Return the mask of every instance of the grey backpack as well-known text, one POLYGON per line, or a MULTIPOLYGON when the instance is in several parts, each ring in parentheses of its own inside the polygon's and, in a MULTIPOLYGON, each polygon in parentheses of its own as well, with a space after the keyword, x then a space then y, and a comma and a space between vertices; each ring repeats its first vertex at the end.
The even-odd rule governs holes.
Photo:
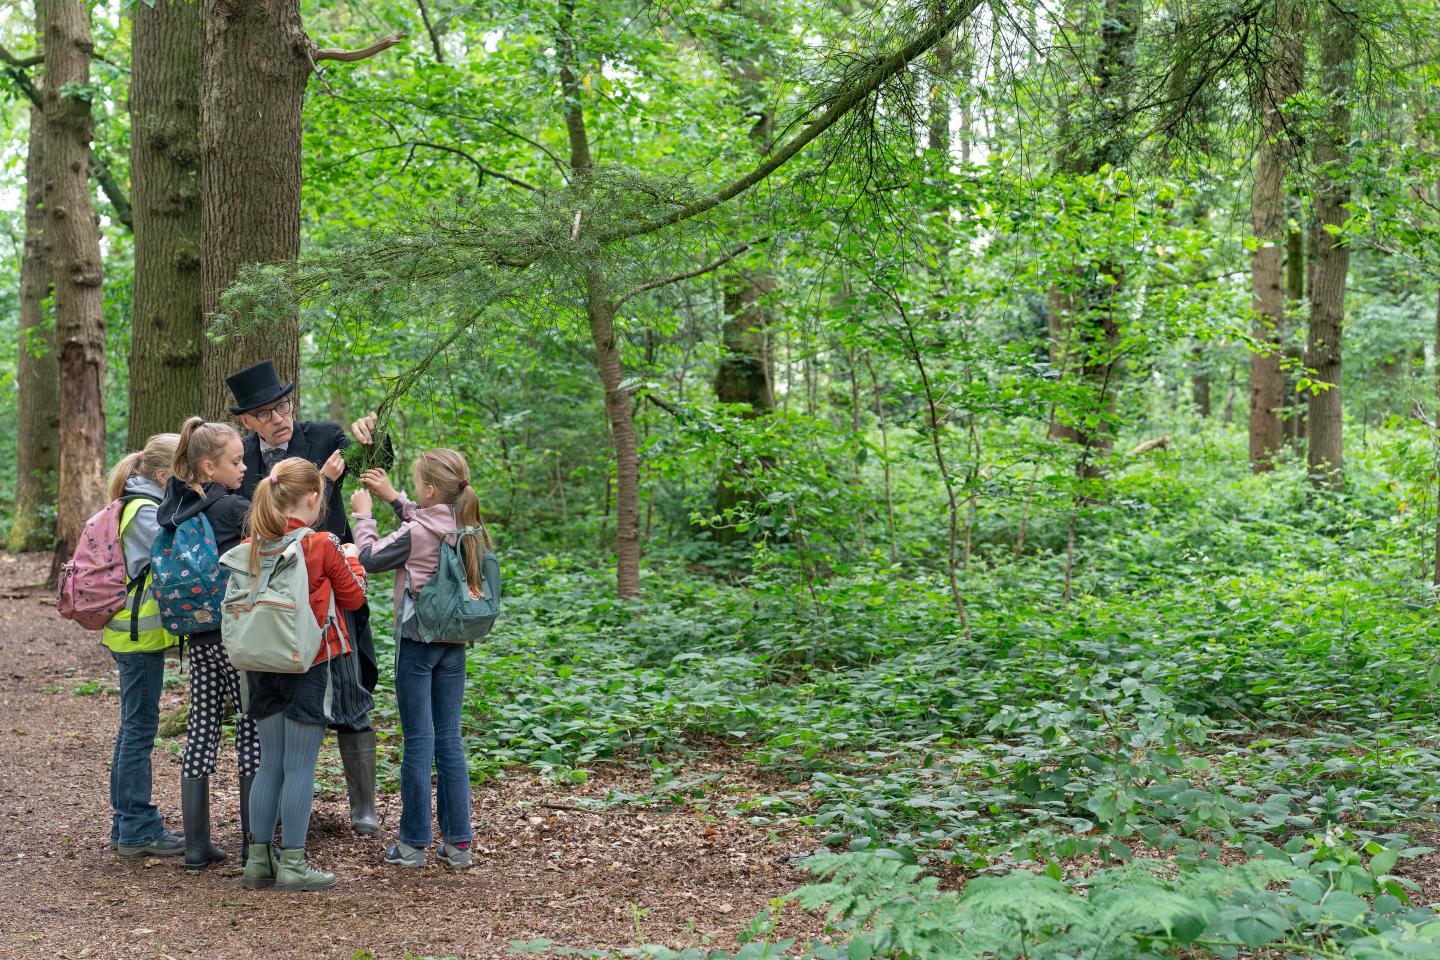
POLYGON ((254 541, 236 546, 220 557, 221 564, 231 572, 222 606, 222 642, 231 663, 237 669, 275 673, 302 674, 310 669, 320 651, 326 627, 337 617, 333 592, 326 624, 318 624, 310 606, 308 573, 301 539, 312 531, 309 527, 291 531, 268 550, 262 550, 259 574, 252 577, 249 567, 250 551, 258 548, 254 541))
POLYGON ((482 638, 490 632, 498 615, 501 595, 501 581, 498 560, 487 547, 488 535, 482 526, 449 531, 442 537, 438 550, 436 571, 415 596, 413 604, 425 642, 463 643, 482 638), (482 551, 481 567, 482 589, 479 598, 471 595, 460 545, 467 538, 472 538, 475 546, 482 551))

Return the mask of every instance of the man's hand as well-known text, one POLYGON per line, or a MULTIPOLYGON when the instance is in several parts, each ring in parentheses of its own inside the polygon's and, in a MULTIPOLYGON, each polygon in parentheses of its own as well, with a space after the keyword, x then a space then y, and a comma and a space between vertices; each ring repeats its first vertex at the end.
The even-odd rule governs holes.
POLYGON ((321 467, 320 471, 324 477, 332 482, 336 482, 344 472, 345 466, 344 460, 339 450, 335 450, 321 467))
POLYGON ((372 495, 367 489, 361 488, 354 491, 350 498, 350 505, 352 513, 357 514, 368 514, 372 512, 372 495))
POLYGON ((372 468, 363 472, 360 477, 361 482, 376 496, 385 502, 392 502, 400 496, 389 480, 387 471, 377 468, 372 468))
POLYGON ((377 418, 376 414, 372 413, 352 423, 350 432, 357 443, 368 445, 373 442, 377 418))

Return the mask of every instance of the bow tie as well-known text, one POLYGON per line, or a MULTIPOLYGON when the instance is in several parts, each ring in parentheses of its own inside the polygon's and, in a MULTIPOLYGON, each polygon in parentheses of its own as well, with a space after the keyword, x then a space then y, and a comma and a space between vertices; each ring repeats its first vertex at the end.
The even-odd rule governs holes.
POLYGON ((262 462, 267 473, 280 461, 288 457, 288 451, 284 448, 275 447, 261 450, 262 462))

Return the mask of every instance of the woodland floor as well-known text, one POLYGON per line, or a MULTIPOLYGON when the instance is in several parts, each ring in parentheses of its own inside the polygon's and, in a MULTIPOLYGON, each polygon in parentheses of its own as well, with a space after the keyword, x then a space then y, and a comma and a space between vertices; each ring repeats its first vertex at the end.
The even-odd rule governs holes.
MULTIPOLYGON (((49 555, 0 556, 0 958, 345 958, 455 957, 460 960, 506 956, 508 941, 541 938, 576 948, 646 943, 729 947, 766 903, 806 881, 788 859, 816 846, 803 832, 758 830, 737 819, 696 812, 613 810, 603 813, 556 809, 583 795, 603 797, 611 788, 641 790, 650 784, 622 770, 600 771, 574 791, 543 784, 524 771, 475 787, 474 816, 479 831, 474 868, 460 875, 435 865, 413 872, 382 865, 383 842, 351 835, 334 740, 324 746, 309 850, 313 861, 341 877, 334 891, 291 895, 240 888, 238 803, 233 751, 223 756, 211 793, 217 843, 232 853, 231 861, 200 874, 186 874, 174 859, 122 860, 109 850, 107 782, 118 708, 113 663, 95 636, 58 617, 44 582, 49 555)), ((179 830, 179 747, 184 741, 160 739, 155 752, 155 800, 171 828, 179 830)), ((819 931, 818 920, 791 907, 779 932, 808 939, 819 931)), ((388 842, 399 815, 398 793, 380 794, 388 842)), ((162 712, 183 703, 184 684, 165 691, 162 712)), ((727 772, 728 786, 742 793, 750 787, 740 773, 727 772)))

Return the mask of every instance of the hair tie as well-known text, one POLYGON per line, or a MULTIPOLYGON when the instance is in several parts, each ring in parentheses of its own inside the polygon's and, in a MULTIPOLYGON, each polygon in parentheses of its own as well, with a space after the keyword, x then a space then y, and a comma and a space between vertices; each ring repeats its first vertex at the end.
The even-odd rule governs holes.
POLYGON ((278 474, 272 470, 268 477, 269 481, 272 486, 278 484, 279 480, 278 474))
POLYGON ((458 488, 462 490, 470 486, 470 482, 467 478, 466 480, 461 480, 458 488))

